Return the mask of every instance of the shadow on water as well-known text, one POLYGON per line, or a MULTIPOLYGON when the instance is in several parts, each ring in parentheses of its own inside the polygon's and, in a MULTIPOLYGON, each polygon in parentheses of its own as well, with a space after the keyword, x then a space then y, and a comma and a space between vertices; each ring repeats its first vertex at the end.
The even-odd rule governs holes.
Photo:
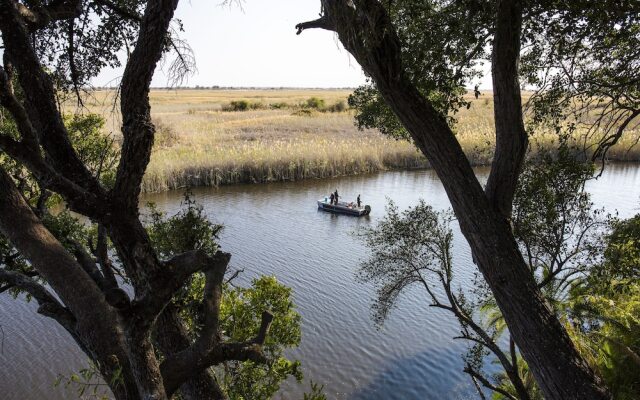
POLYGON ((356 391, 349 398, 353 400, 407 400, 474 399, 478 397, 470 379, 466 374, 462 373, 463 363, 461 356, 465 348, 464 343, 458 345, 419 353, 406 357, 387 361, 383 370, 372 378, 370 383, 356 391))

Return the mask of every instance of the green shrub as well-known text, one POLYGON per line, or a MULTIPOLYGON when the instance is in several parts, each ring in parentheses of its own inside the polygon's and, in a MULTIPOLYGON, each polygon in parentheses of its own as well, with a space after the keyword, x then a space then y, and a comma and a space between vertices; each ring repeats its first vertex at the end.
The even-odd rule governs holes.
POLYGON ((316 97, 312 97, 308 99, 307 98, 305 105, 308 108, 320 110, 324 109, 325 105, 325 101, 322 99, 316 97))
POLYGON ((347 104, 344 102, 346 101, 338 101, 332 105, 328 107, 327 107, 326 111, 333 112, 343 112, 347 110, 347 104))
POLYGON ((274 109, 285 109, 290 107, 290 105, 288 103, 284 102, 280 102, 276 103, 271 103, 269 106, 269 108, 274 109))
POLYGON ((250 102, 249 104, 249 108, 253 110, 257 110, 266 108, 264 104, 261 102, 250 102))
POLYGON ((249 109, 250 105, 249 101, 243 100, 233 100, 235 101, 231 101, 228 105, 223 106, 223 111, 245 111, 249 109))
POLYGON ((235 100, 224 106, 222 108, 223 111, 238 111, 257 110, 266 108, 262 102, 252 102, 245 100, 235 100))

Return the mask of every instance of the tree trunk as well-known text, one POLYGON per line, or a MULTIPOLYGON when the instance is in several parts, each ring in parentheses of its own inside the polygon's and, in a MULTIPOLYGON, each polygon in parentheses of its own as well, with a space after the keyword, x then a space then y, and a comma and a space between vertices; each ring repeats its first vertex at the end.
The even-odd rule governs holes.
POLYGON ((493 208, 477 180, 469 163, 443 118, 432 119, 424 117, 434 115, 434 110, 410 83, 403 79, 396 82, 376 82, 386 101, 399 117, 421 150, 427 157, 443 183, 463 233, 469 243, 483 275, 490 287, 513 336, 525 359, 528 363, 547 399, 605 399, 609 397, 598 379, 578 353, 566 332, 541 295, 522 257, 507 220, 493 208))
POLYGON ((111 307, 107 304, 103 295, 95 283, 71 255, 45 227, 40 220, 33 212, 4 170, 0 168, 0 230, 32 264, 56 292, 63 304, 54 309, 50 307, 45 311, 41 308, 39 312, 55 319, 70 332, 75 340, 89 358, 97 362, 100 371, 107 381, 117 375, 122 377, 110 387, 117 399, 129 399, 138 397, 135 381, 132 375, 126 351, 125 341, 119 318, 111 307))
MULTIPOLYGON (((551 400, 582 399, 609 399, 609 395, 599 379, 580 356, 560 322, 546 303, 522 257, 505 214, 504 199, 510 199, 506 189, 495 190, 503 200, 494 202, 503 206, 494 207, 480 185, 460 145, 444 118, 418 90, 405 73, 402 64, 402 46, 384 6, 377 0, 362 0, 351 4, 338 0, 322 0, 323 14, 320 19, 297 25, 298 33, 307 28, 322 28, 336 31, 341 42, 374 81, 385 101, 398 117, 418 147, 428 159, 442 182, 459 222, 462 233, 469 243, 480 270, 491 289, 513 337, 547 399, 551 400)), ((498 18, 506 25, 505 49, 508 53, 514 30, 519 32, 519 26, 507 26, 520 24, 518 18, 508 14, 516 9, 511 1, 501 1, 498 18)), ((495 175, 494 188, 511 185, 509 175, 517 174, 518 169, 495 175)), ((508 131, 500 139, 510 143, 508 131)))

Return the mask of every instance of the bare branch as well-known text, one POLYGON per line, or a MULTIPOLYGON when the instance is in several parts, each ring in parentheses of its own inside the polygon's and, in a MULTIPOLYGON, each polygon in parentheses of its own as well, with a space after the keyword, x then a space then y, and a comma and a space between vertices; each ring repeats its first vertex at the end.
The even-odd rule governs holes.
POLYGON ((15 96, 12 81, 12 66, 5 59, 5 68, 0 67, 0 104, 9 111, 17 125, 19 131, 22 137, 23 143, 29 148, 35 151, 38 148, 37 135, 30 121, 26 111, 15 96))
POLYGON ((297 30, 296 34, 299 35, 306 29, 312 29, 316 28, 334 31, 336 26, 333 26, 327 17, 321 15, 321 17, 315 20, 301 23, 297 24, 294 28, 297 30))
POLYGON ((235 280, 240 274, 244 272, 244 269, 238 269, 234 271, 230 277, 226 279, 225 283, 234 286, 233 284, 233 280, 235 280))
POLYGON ((468 365, 464 367, 464 372, 468 374, 478 381, 482 383, 482 385, 493 391, 501 394, 507 398, 511 400, 518 400, 514 396, 502 389, 494 385, 490 382, 481 374, 476 371, 468 365))
POLYGON ((592 156, 592 162, 600 158, 605 162, 607 151, 612 147, 619 141, 628 125, 640 114, 640 108, 630 113, 618 127, 614 134, 602 140, 598 145, 592 156))

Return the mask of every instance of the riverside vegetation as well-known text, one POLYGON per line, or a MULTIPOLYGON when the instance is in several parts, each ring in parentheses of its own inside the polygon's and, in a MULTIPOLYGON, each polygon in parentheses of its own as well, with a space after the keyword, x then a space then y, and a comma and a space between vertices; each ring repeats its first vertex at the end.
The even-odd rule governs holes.
MULTIPOLYGON (((143 181, 143 191, 151 192, 175 189, 187 186, 213 186, 236 183, 282 181, 350 175, 390 169, 428 168, 427 161, 412 143, 387 137, 372 129, 358 130, 354 124, 354 112, 346 105, 351 90, 275 89, 253 90, 212 90, 192 89, 166 90, 156 89, 151 92, 152 116, 158 131, 150 164, 143 181)), ((458 120, 456 132, 464 151, 475 166, 491 164, 495 142, 492 93, 483 93, 477 98, 470 93, 466 96, 472 106, 460 110, 454 117, 458 120)), ((115 91, 99 90, 90 94, 84 102, 85 111, 103 115, 105 119, 104 132, 119 132, 121 120, 112 107, 115 91)), ((629 131, 608 153, 609 159, 619 161, 640 161, 640 151, 632 145, 640 138, 640 132, 637 128, 629 131)), ((558 137, 554 132, 538 132, 533 139, 542 147, 552 146, 558 137)), ((579 131, 575 135, 575 140, 583 140, 579 131)), ((114 141, 120 140, 119 133, 114 133, 114 141)), ((595 142, 597 137, 590 137, 588 142, 595 142)), ((66 108, 70 111, 75 107, 70 105, 66 108)))

